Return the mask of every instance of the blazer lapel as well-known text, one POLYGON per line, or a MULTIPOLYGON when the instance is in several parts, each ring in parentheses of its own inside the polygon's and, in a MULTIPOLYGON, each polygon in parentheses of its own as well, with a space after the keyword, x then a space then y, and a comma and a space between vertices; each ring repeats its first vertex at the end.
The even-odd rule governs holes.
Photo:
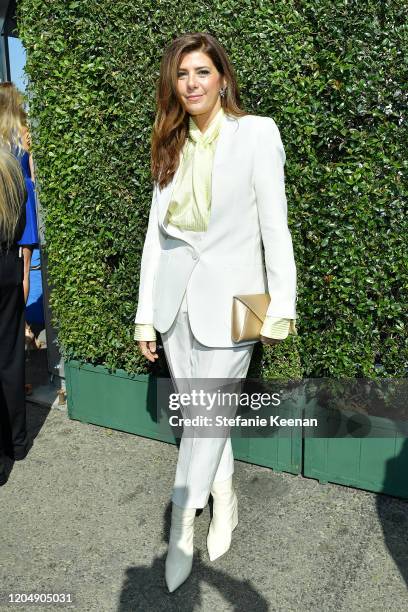
POLYGON ((216 148, 213 162, 211 184, 211 206, 210 217, 207 232, 207 236, 216 216, 218 212, 218 206, 222 206, 223 200, 223 187, 225 163, 232 158, 234 143, 234 137, 235 132, 238 128, 238 121, 236 117, 225 115, 223 123, 220 132, 216 148))
POLYGON ((214 171, 216 167, 220 164, 225 162, 230 152, 231 141, 231 137, 238 125, 237 122, 237 118, 226 115, 224 115, 223 121, 221 127, 217 143, 213 162, 213 166, 212 179, 214 178, 214 171))

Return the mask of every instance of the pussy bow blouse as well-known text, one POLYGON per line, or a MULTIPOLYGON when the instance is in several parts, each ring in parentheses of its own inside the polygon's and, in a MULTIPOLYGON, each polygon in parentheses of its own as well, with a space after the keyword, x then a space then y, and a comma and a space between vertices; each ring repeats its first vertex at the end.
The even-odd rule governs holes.
MULTIPOLYGON (((202 232, 207 230, 210 217, 211 201, 211 179, 213 159, 218 138, 223 119, 224 112, 221 107, 203 134, 190 115, 189 122, 189 136, 184 146, 180 170, 173 191, 167 213, 167 222, 178 227, 182 230, 197 231, 202 232)), ((276 339, 284 339, 290 334, 298 335, 294 320, 267 316, 261 330, 262 335, 276 339)), ((152 324, 135 324, 134 340, 156 341, 156 333, 152 324)))

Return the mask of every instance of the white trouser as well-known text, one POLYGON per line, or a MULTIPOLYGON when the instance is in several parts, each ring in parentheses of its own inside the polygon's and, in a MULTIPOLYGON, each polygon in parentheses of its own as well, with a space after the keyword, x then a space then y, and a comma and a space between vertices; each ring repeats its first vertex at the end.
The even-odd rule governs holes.
MULTIPOLYGON (((161 335, 168 366, 177 392, 182 392, 176 379, 206 378, 215 379, 238 379, 246 377, 252 354, 254 345, 245 346, 213 348, 202 345, 193 335, 189 323, 186 294, 185 294, 176 318, 169 330, 161 335)), ((231 477, 234 471, 234 461, 230 436, 208 437, 192 435, 191 430, 187 438, 184 434, 181 439, 172 499, 179 506, 193 508, 205 508, 213 482, 225 480, 231 477)), ((179 382, 183 385, 183 379, 179 382)))

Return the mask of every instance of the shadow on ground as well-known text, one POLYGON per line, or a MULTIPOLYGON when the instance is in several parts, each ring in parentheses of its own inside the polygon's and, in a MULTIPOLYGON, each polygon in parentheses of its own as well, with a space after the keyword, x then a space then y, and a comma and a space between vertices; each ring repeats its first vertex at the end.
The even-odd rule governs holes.
MULTIPOLYGON (((384 536, 384 541, 391 556, 399 570, 407 586, 408 586, 408 502, 405 500, 398 501, 386 495, 378 495, 376 500, 378 516, 381 524, 384 536)), ((399 479, 401 474, 405 474, 408 479, 407 469, 408 461, 408 440, 406 440, 400 454, 387 462, 386 472, 384 482, 384 491, 388 490, 388 483, 394 483, 399 479)))
MULTIPOLYGON (((212 590, 216 589, 230 606, 230 610, 236 612, 243 610, 255 610, 259 612, 266 612, 269 608, 267 600, 260 594, 248 580, 242 581, 235 579, 224 571, 217 568, 215 563, 211 567, 203 561, 201 552, 196 550, 194 555, 192 572, 185 582, 173 592, 169 593, 164 578, 166 554, 155 558, 150 566, 142 567, 127 567, 117 612, 133 612, 137 610, 171 611, 184 612, 203 609, 204 602, 201 595, 206 585, 212 590)), ((171 519, 171 502, 166 508, 163 525, 163 539, 168 542, 171 519)))

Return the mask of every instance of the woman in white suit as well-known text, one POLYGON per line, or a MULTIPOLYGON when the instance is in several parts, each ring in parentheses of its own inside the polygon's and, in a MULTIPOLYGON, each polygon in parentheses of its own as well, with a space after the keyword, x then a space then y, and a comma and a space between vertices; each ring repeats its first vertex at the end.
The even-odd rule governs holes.
MULTIPOLYGON (((135 337, 144 356, 153 363, 156 359, 156 330, 160 332, 166 357, 175 386, 180 392, 187 379, 241 379, 246 377, 255 341, 235 343, 231 337, 232 296, 242 294, 270 293, 271 300, 261 332, 261 342, 273 344, 296 332, 296 273, 291 236, 288 229, 284 177, 285 154, 279 131, 273 119, 247 114, 240 108, 238 89, 233 69, 223 48, 214 37, 203 33, 180 35, 166 50, 162 60, 157 92, 157 111, 152 140, 152 174, 155 182, 147 232, 142 255, 135 337)), ((213 514, 207 538, 209 556, 212 561, 230 548, 232 531, 238 523, 238 502, 232 483, 234 464, 230 437, 187 436, 183 435, 180 446, 172 500, 172 521, 165 573, 168 590, 173 591, 187 578, 192 569, 194 519, 197 508, 204 508, 211 492, 213 499, 213 514)))

